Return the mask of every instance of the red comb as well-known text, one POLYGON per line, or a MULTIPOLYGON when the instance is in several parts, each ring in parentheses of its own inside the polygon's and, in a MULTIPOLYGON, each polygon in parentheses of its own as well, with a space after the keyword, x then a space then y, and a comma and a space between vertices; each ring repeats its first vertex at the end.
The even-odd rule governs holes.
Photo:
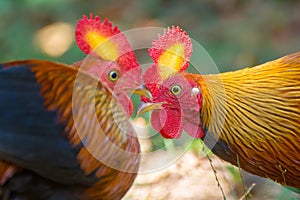
POLYGON ((157 64, 154 64, 146 70, 143 76, 143 81, 145 84, 149 84, 153 83, 157 84, 161 82, 162 81, 159 74, 157 64))
POLYGON ((110 37, 116 34, 120 33, 120 31, 117 26, 113 27, 112 28, 112 23, 106 18, 102 24, 100 17, 97 16, 96 15, 94 19, 91 13, 90 15, 90 19, 86 16, 84 15, 82 19, 78 21, 78 23, 76 29, 76 42, 78 46, 83 52, 87 54, 91 53, 92 49, 90 45, 86 40, 86 34, 90 31, 96 31, 98 32, 105 37, 110 37))
POLYGON ((117 26, 113 27, 112 23, 106 18, 102 23, 100 17, 96 16, 94 19, 91 13, 89 18, 86 16, 79 20, 76 29, 76 42, 79 48, 86 54, 95 53, 102 58, 106 60, 116 61, 127 70, 135 67, 139 66, 138 62, 132 49, 128 41, 124 35, 120 31, 117 26), (96 37, 94 41, 89 41, 87 36, 91 33, 96 37), (100 50, 105 53, 102 54, 97 51, 98 43, 100 40, 100 50), (104 43, 109 44, 101 48, 101 44, 104 43), (109 40, 108 42, 105 40, 109 40))
MULTIPOLYGON (((160 88, 156 87, 162 82, 162 80, 159 74, 157 64, 154 64, 146 70, 143 76, 143 80, 144 84, 145 84, 152 94, 156 94, 158 89, 160 88)), ((145 102, 149 102, 150 100, 148 98, 141 96, 141 99, 145 102)))
POLYGON ((188 66, 189 62, 192 52, 192 44, 189 36, 179 27, 172 26, 172 29, 168 28, 168 29, 164 31, 164 35, 160 36, 160 34, 158 39, 153 41, 152 43, 152 47, 148 51, 149 54, 153 59, 155 63, 158 63, 159 59, 164 52, 173 45, 175 44, 179 44, 183 46, 184 48, 184 53, 183 58, 184 60, 181 67, 180 66, 180 71, 181 71, 185 70, 188 66))

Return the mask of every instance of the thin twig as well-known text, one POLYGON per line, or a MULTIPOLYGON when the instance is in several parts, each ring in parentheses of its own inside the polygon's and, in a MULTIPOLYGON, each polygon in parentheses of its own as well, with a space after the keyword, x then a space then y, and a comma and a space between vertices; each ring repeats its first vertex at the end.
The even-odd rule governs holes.
POLYGON ((244 200, 246 197, 247 199, 247 197, 252 189, 256 184, 254 183, 253 182, 251 186, 250 186, 246 192, 239 200, 244 200))
POLYGON ((281 172, 283 179, 284 183, 283 181, 284 184, 282 185, 286 185, 286 181, 284 173, 285 174, 286 173, 286 169, 284 170, 283 170, 281 165, 278 166, 281 172))
POLYGON ((209 153, 206 153, 206 157, 207 157, 210 163, 210 165, 214 173, 215 178, 218 184, 218 186, 220 189, 224 200, 226 200, 226 197, 222 187, 219 180, 217 176, 217 172, 213 165, 212 161, 208 154, 209 153))
POLYGON ((242 184, 244 195, 245 200, 248 200, 248 195, 247 193, 248 189, 246 192, 246 187, 243 176, 241 170, 239 159, 238 154, 237 157, 237 164, 239 171, 240 176, 242 184))

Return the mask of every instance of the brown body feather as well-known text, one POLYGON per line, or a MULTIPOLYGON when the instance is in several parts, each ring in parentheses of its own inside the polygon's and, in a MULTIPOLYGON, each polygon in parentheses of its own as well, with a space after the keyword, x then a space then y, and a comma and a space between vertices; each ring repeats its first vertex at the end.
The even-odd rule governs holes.
POLYGON ((187 78, 199 83, 203 96, 203 105, 201 113, 201 120, 205 129, 219 140, 213 150, 216 154, 225 160, 237 165, 249 172, 260 176, 269 178, 282 184, 300 188, 300 52, 257 66, 232 72, 222 73, 219 75, 204 75, 186 74, 187 78), (227 149, 220 147, 221 144, 225 145, 227 149))
POLYGON ((45 97, 46 106, 50 109, 56 108, 62 115, 61 121, 68 124, 66 131, 67 136, 72 144, 75 146, 81 143, 81 138, 86 137, 86 143, 80 150, 77 157, 82 169, 88 175, 96 170, 96 177, 100 179, 97 183, 85 190, 85 194, 91 199, 105 199, 109 198, 116 199, 120 199, 127 191, 131 186, 137 174, 120 171, 107 166, 100 160, 108 160, 113 156, 120 164, 120 168, 125 171, 133 172, 137 172, 139 164, 139 143, 136 137, 134 137, 134 132, 129 123, 123 109, 114 99, 110 90, 102 85, 95 79, 91 79, 90 75, 83 72, 79 72, 67 66, 64 67, 47 65, 43 62, 42 64, 32 68, 32 72, 36 72, 37 81, 42 85, 42 93, 45 97), (130 156, 117 158, 117 153, 113 146, 115 145, 119 148, 128 152, 131 152, 130 156), (77 112, 77 123, 84 122, 75 127, 73 116, 74 112, 77 112), (130 135, 126 135, 120 128, 122 125, 130 131, 130 135), (114 145, 108 145, 110 143, 103 136, 109 138, 114 145), (116 119, 113 111, 118 112, 118 119, 116 119), (74 97, 73 106, 69 101, 74 97), (49 87, 49 83, 56 84, 49 87), (97 114, 95 119, 93 114, 97 114), (74 82, 77 77, 77 83, 74 82), (108 130, 106 133, 102 130, 108 130), (41 70, 43 65, 46 66, 41 70), (111 128, 107 129, 108 125, 111 128), (120 124, 115 123, 116 121, 120 124))
POLYGON ((10 164, 4 161, 0 160, 0 181, 1 179, 4 175, 5 173, 8 169, 10 165, 10 164))
MULTIPOLYGON (((79 186, 74 192, 78 194, 79 199, 120 199, 133 184, 139 164, 139 155, 140 149, 139 143, 122 107, 116 100, 109 89, 85 72, 80 72, 77 68, 61 64, 45 61, 39 61, 33 60, 10 63, 10 67, 21 64, 32 65, 31 70, 35 75, 37 83, 41 85, 41 94, 45 100, 45 105, 48 110, 57 110, 60 117, 59 122, 65 124, 65 131, 61 136, 68 138, 73 147, 78 149, 77 160, 86 176, 94 175, 99 181, 89 186, 85 185, 79 186), (119 150, 128 152, 128 154, 122 154, 119 150), (82 145, 82 138, 84 138, 84 145, 82 145), (111 163, 111 167, 106 165, 111 163), (106 163, 101 162, 105 159, 106 163), (77 125, 73 122, 77 122, 77 125), (113 145, 108 144, 113 143, 113 145)), ((8 163, 0 161, 0 179, 4 172, 8 168, 8 163)))

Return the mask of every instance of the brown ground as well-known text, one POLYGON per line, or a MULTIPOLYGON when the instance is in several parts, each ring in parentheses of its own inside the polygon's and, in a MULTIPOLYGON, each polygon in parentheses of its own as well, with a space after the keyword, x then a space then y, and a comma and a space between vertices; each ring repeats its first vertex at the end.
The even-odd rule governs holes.
MULTIPOLYGON (((166 168, 153 173, 143 174, 139 174, 133 186, 124 198, 124 200, 207 200, 224 199, 214 175, 213 171, 207 158, 205 157, 200 158, 191 152, 187 152, 185 155, 172 165, 166 168)), ((283 200, 300 199, 300 197, 292 193, 288 192, 284 193, 282 187, 268 180, 264 179, 244 173, 243 174, 246 185, 250 186, 255 182, 255 186, 251 189, 250 196, 246 199, 257 200, 263 199, 266 200, 283 200)), ((214 156, 211 157, 215 170, 216 169, 218 178, 225 194, 227 200, 237 200, 242 199, 244 193, 242 183, 236 179, 237 177, 232 174, 228 168, 231 165, 221 160, 214 156)), ((153 162, 160 161, 158 160, 164 158, 164 152, 158 152, 153 155, 153 162)), ((239 178, 239 172, 237 168, 234 169, 239 178)))

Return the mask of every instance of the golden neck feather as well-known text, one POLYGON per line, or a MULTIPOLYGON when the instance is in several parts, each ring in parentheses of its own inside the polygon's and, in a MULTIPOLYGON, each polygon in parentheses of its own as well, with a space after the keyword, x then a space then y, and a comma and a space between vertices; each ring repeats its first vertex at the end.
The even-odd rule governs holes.
MULTIPOLYGON (((230 156, 235 157, 228 161, 233 162, 237 155, 240 159, 242 168, 261 176, 270 177, 283 183, 287 180, 280 173, 286 173, 285 176, 291 176, 290 180, 295 180, 290 185, 300 184, 300 179, 296 180, 292 178, 293 174, 300 174, 300 168, 293 168, 293 173, 284 172, 292 169, 288 167, 299 165, 300 161, 300 52, 299 52, 261 65, 232 72, 223 73, 218 75, 196 75, 190 74, 188 77, 199 83, 203 96, 203 106, 201 112, 201 118, 204 128, 215 137, 225 142, 228 147, 230 156), (267 164, 272 164, 273 168, 267 167, 267 164), (260 171, 254 171, 259 167, 260 171)), ((223 156, 222 152, 219 156, 223 156)))
POLYGON ((231 143, 235 142, 233 137, 241 137, 251 143, 255 139, 267 138, 271 139, 274 135, 295 134, 300 131, 300 52, 286 57, 251 68, 247 68, 239 71, 223 73, 219 75, 211 75, 203 76, 203 81, 200 85, 203 92, 203 101, 202 117, 204 126, 213 134, 221 137, 231 143))

